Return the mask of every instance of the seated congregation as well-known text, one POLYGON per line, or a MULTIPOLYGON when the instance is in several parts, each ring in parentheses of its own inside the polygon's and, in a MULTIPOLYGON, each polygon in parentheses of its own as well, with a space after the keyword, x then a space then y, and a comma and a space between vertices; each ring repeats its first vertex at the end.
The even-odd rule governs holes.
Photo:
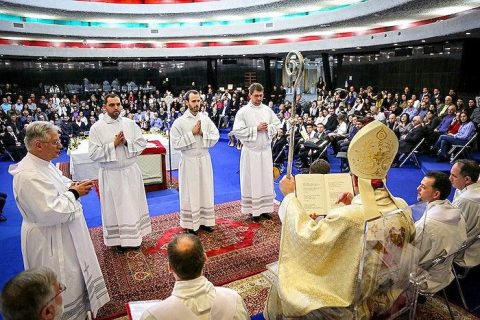
MULTIPOLYGON (((348 158, 355 194, 339 194, 338 199, 344 206, 330 210, 325 216, 312 216, 307 214, 295 193, 295 178, 285 176, 280 183, 280 190, 285 195, 278 212, 282 224, 279 258, 263 315, 267 319, 383 319, 395 317, 402 312, 415 310, 419 296, 427 296, 443 290, 454 278, 453 265, 470 269, 480 264, 478 257, 480 226, 478 215, 480 208, 479 164, 471 160, 457 160, 451 169, 450 177, 440 172, 428 172, 418 187, 418 199, 427 204, 421 218, 414 223, 411 209, 404 200, 391 194, 387 187, 387 173, 398 154, 399 141, 394 132, 379 121, 375 120, 361 127, 348 146, 348 158), (457 189, 452 203, 447 199, 453 185, 457 189)), ((167 319, 248 319, 245 302, 235 290, 214 286, 204 275, 203 271, 208 261, 199 238, 190 234, 179 234, 170 241, 167 249, 168 267, 176 281, 171 296, 146 310, 142 316, 142 320, 167 319)), ((11 280, 3 290, 1 300, 2 312, 6 319, 26 319, 28 311, 33 315, 32 319, 60 319, 63 292, 67 290, 47 269, 25 271, 11 280), (29 308, 19 309, 17 297, 28 297, 27 288, 40 286, 36 300, 29 308)))

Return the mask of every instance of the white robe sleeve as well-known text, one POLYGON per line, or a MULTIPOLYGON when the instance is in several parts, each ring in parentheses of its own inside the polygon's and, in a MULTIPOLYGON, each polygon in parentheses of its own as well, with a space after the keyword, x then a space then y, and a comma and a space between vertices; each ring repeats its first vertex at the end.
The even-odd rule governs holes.
POLYGON ((269 139, 272 139, 277 133, 278 129, 281 125, 281 123, 280 121, 273 111, 270 110, 270 119, 268 127, 268 131, 267 131, 269 139))
POLYGON ((289 204, 293 196, 294 197, 296 196, 292 193, 287 195, 286 195, 281 203, 281 204, 278 211, 278 215, 282 223, 285 221, 286 213, 289 204))
POLYGON ((233 127, 232 132, 236 137, 242 141, 252 141, 250 142, 256 141, 257 137, 257 128, 255 127, 247 127, 247 126, 244 119, 244 112, 242 113, 237 113, 237 115, 235 119, 233 127))
POLYGON ((133 126, 133 133, 134 137, 132 138, 126 139, 127 143, 127 156, 128 158, 132 158, 137 156, 141 154, 146 147, 147 146, 147 142, 145 138, 144 138, 140 129, 135 123, 133 126))
POLYGON ((249 313, 243 300, 240 295, 237 296, 236 305, 236 310, 234 315, 233 320, 246 320, 250 319, 249 313))
POLYGON ((413 246, 419 249, 419 264, 422 268, 426 268, 430 266, 433 260, 437 257, 443 252, 446 252, 442 248, 438 248, 438 245, 432 241, 435 238, 425 230, 428 226, 427 227, 428 221, 425 225, 425 229, 423 226, 423 218, 417 222, 416 226, 416 230, 415 237, 413 242, 413 246))
POLYGON ((208 117, 206 122, 207 126, 206 131, 202 131, 203 133, 203 146, 204 148, 208 148, 212 147, 218 142, 219 138, 219 132, 215 125, 213 123, 208 117))
POLYGON ((100 137, 101 133, 96 127, 95 129, 90 131, 89 140, 89 156, 92 161, 99 162, 110 162, 117 161, 116 153, 115 149, 114 142, 106 144, 102 144, 100 137))
POLYGON ((14 186, 20 186, 15 192, 17 202, 21 208, 28 220, 42 226, 51 226, 69 222, 75 219, 75 213, 81 211, 81 204, 76 200, 72 192, 67 191, 62 194, 58 194, 57 190, 51 182, 40 177, 29 174, 18 174, 15 178, 14 186), (27 216, 32 213, 34 216, 27 216), (30 187, 26 188, 27 184, 30 187))
POLYGON ((191 130, 187 130, 186 134, 182 132, 181 124, 177 123, 180 120, 177 120, 172 127, 170 133, 170 137, 172 145, 175 150, 186 150, 193 149, 195 145, 196 141, 196 140, 191 130))

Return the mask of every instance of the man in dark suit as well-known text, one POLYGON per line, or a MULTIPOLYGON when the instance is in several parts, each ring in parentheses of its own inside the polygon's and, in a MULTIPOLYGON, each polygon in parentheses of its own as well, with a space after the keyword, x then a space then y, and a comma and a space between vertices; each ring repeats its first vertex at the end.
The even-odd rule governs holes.
POLYGON ((27 152, 25 147, 19 136, 16 134, 11 126, 7 126, 6 129, 5 135, 3 137, 3 142, 5 149, 9 151, 15 161, 19 161, 25 156, 27 152))
POLYGON ((72 123, 70 121, 69 116, 64 116, 62 123, 60 125, 61 133, 60 138, 62 142, 62 144, 64 148, 68 148, 69 144, 70 138, 72 138, 74 134, 72 123))
MULTIPOLYGON (((300 145, 299 159, 300 161, 301 167, 305 169, 309 167, 312 162, 319 158, 319 156, 322 152, 327 146, 329 141, 327 133, 325 131, 325 126, 320 122, 317 126, 317 130, 312 137, 305 141, 300 145)), ((326 160, 328 160, 326 152, 321 156, 326 160)), ((310 124, 307 126, 311 126, 310 124)))
POLYGON ((409 154, 421 140, 425 134, 424 128, 422 124, 422 120, 420 116, 414 116, 412 122, 414 126, 407 134, 401 136, 399 142, 399 148, 393 165, 398 165, 401 160, 402 160, 403 156, 409 154))
POLYGON ((327 121, 325 124, 325 129, 327 132, 332 132, 337 128, 338 124, 337 117, 335 113, 333 108, 329 108, 328 110, 329 116, 327 121))
POLYGON ((83 135, 83 132, 87 130, 86 124, 82 122, 80 116, 77 116, 75 120, 72 124, 73 134, 75 136, 83 135))

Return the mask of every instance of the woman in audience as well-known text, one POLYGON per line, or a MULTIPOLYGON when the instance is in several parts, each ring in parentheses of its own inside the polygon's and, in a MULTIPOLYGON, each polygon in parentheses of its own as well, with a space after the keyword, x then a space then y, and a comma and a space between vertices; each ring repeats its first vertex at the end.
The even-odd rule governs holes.
POLYGON ((437 161, 447 161, 447 153, 452 145, 459 145, 463 146, 471 139, 476 132, 476 128, 474 124, 470 119, 467 112, 461 112, 460 114, 461 124, 458 132, 454 134, 450 133, 440 136, 434 146, 434 150, 438 150, 437 154, 438 156, 437 161))
POLYGON ((399 123, 397 127, 397 132, 394 133, 398 134, 396 135, 400 137, 407 134, 413 127, 413 124, 410 122, 408 114, 404 113, 402 114, 401 114, 399 123))

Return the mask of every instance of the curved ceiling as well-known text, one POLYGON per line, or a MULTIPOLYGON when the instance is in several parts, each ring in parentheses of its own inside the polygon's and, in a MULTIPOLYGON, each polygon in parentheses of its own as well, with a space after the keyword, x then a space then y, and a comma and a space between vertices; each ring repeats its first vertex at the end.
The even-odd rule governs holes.
POLYGON ((97 58, 106 57, 182 57, 284 53, 293 49, 305 51, 352 50, 370 50, 375 47, 396 43, 408 43, 422 40, 437 41, 446 37, 466 37, 465 32, 469 32, 471 37, 477 37, 480 26, 480 0, 453 0, 440 2, 433 0, 304 0, 300 3, 294 0, 275 1, 271 0, 241 1, 237 0, 206 0, 192 3, 172 0, 175 4, 113 4, 109 2, 122 0, 65 1, 43 0, 0 0, 0 54, 18 56, 93 57, 97 58))

